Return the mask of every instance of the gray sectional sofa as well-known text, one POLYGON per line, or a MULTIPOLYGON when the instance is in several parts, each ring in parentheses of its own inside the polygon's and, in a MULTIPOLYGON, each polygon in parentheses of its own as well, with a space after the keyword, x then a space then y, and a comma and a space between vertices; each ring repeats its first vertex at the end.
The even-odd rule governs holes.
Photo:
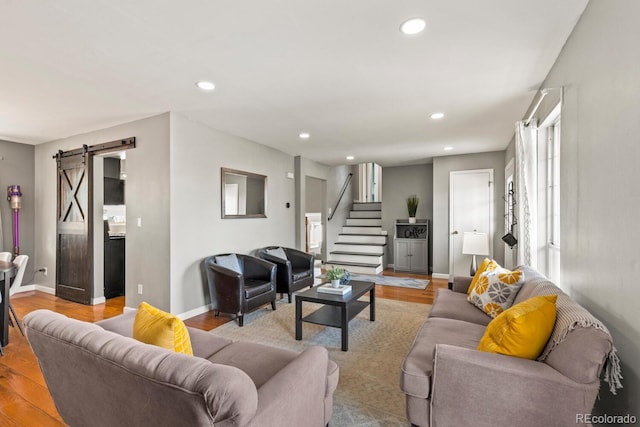
POLYGON ((194 356, 187 356, 130 339, 135 311, 93 324, 72 319, 48 310, 35 310, 24 317, 27 336, 36 356, 58 411, 65 422, 71 426, 279 426, 326 426, 332 416, 333 394, 338 382, 338 366, 328 359, 327 350, 321 347, 312 347, 300 353, 244 342, 234 342, 197 329, 188 328, 194 356))
POLYGON ((581 425, 577 414, 590 414, 600 387, 600 374, 606 365, 605 379, 614 393, 616 388, 621 386, 618 360, 609 333, 602 324, 556 286, 535 270, 528 267, 519 267, 524 273, 525 281, 516 298, 514 305, 534 296, 557 294, 557 317, 553 333, 542 354, 537 361, 478 351, 477 347, 491 318, 467 301, 467 290, 472 277, 455 277, 452 290, 444 289, 439 290, 429 315, 417 334, 413 345, 404 361, 401 372, 401 389, 406 395, 406 408, 408 420, 414 425, 424 427, 462 426, 471 425, 478 427, 520 426, 518 427, 581 425))

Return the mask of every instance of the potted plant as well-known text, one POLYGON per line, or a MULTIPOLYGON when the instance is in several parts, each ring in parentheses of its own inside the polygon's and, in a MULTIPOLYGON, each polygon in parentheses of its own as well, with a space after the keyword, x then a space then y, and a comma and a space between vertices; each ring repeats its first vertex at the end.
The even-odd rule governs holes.
POLYGON ((415 218, 419 202, 419 198, 415 195, 411 195, 407 200, 407 206, 409 217, 409 223, 414 223, 416 222, 416 218, 415 218))
POLYGON ((329 280, 330 280, 332 287, 337 288, 340 286, 340 281, 343 275, 345 274, 345 270, 342 268, 336 267, 332 267, 326 272, 325 277, 329 280))

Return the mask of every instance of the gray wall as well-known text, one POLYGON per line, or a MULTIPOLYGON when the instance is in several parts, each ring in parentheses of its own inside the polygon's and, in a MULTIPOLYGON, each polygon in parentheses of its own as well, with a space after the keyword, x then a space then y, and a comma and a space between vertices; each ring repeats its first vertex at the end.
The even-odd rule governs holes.
POLYGON ((294 195, 294 180, 287 179, 287 172, 294 171, 294 158, 284 153, 250 141, 210 129, 172 112, 171 117, 170 171, 171 179, 171 255, 171 312, 183 313, 193 310, 201 310, 209 301, 209 292, 201 271, 203 257, 226 252, 252 253, 259 248, 270 245, 294 246, 294 226, 295 220, 294 195), (223 167, 266 175, 268 181, 267 218, 221 219, 221 171, 223 167), (286 207, 287 202, 291 203, 291 208, 286 207))
MULTIPOLYGON (((409 166, 389 167, 383 168, 382 205, 382 228, 388 232, 388 239, 386 251, 386 260, 389 265, 393 263, 394 249, 393 240, 395 223, 397 219, 408 219, 406 200, 410 195, 417 195, 420 199, 416 217, 422 219, 430 219, 433 226, 433 164, 422 164, 409 166)), ((429 259, 431 260, 431 243, 429 259)), ((430 229, 430 242, 432 241, 430 229)))
POLYGON ((306 189, 306 201, 304 207, 305 212, 313 213, 315 212, 319 212, 326 216, 326 212, 323 212, 322 201, 323 184, 323 180, 308 176, 305 177, 306 189))
POLYGON ((49 268, 48 277, 38 276, 36 282, 41 285, 55 288, 56 230, 56 162, 52 157, 59 149, 66 150, 78 148, 85 144, 90 145, 135 136, 137 148, 127 151, 127 184, 126 189, 127 211, 126 268, 126 307, 135 308, 143 299, 164 310, 170 310, 170 286, 169 157, 169 113, 36 146, 35 151, 36 210, 35 229, 38 239, 35 245, 36 266, 49 268), (143 295, 137 295, 137 284, 144 284, 143 295), (142 228, 136 226, 137 218, 142 218, 142 228))
MULTIPOLYGON (((327 248, 322 254, 328 259, 332 258, 328 252, 335 250, 334 245, 338 238, 338 234, 342 232, 342 228, 345 224, 351 210, 355 196, 353 192, 353 185, 348 185, 342 198, 331 220, 327 222, 326 229, 326 238, 327 244, 322 246, 327 248)), ((351 165, 344 165, 340 166, 331 167, 329 176, 327 180, 327 201, 329 208, 334 209, 341 189, 345 182, 349 173, 353 173, 351 165)), ((352 183, 355 178, 355 173, 352 179, 352 183)))
POLYGON ((639 174, 640 144, 638 137, 640 133, 640 57, 638 53, 640 2, 629 0, 608 1, 591 0, 544 83, 544 87, 565 87, 562 110, 561 161, 561 277, 563 288, 605 323, 611 331, 622 362, 624 388, 614 398, 604 383, 595 410, 613 415, 630 413, 640 417, 640 313, 638 309, 640 266, 638 259, 637 242, 640 238, 638 219, 640 208, 639 174))
MULTIPOLYGON (((19 225, 20 253, 30 257, 26 272, 36 271, 34 256, 34 233, 35 199, 34 164, 34 146, 0 140, 0 157, 4 157, 0 162, 0 213, 2 221, 2 234, 3 238, 0 242, 0 251, 13 252, 13 231, 12 224, 13 212, 10 208, 10 204, 6 199, 7 186, 15 184, 20 185, 22 194, 21 207, 19 214, 19 225)), ((25 281, 31 280, 31 273, 26 273, 25 281)))
POLYGON ((494 227, 493 251, 494 257, 499 263, 503 263, 504 253, 503 248, 504 244, 501 239, 504 229, 504 202, 502 198, 504 190, 505 151, 440 157, 433 158, 433 222, 432 227, 433 261, 433 273, 449 275, 449 172, 454 171, 481 169, 494 169, 494 227))

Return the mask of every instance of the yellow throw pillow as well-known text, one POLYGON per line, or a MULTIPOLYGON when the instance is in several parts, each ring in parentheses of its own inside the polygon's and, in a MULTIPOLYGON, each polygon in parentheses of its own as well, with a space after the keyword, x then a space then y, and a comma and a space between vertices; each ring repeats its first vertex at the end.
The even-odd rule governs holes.
POLYGON ((499 315, 489 323, 479 344, 478 350, 534 360, 540 355, 550 337, 554 327, 556 318, 556 305, 557 295, 548 295, 533 297, 508 309, 499 315))
POLYGON ((498 268, 499 266, 496 261, 492 260, 488 258, 485 258, 477 269, 475 274, 469 286, 467 293, 470 295, 481 275, 486 271, 492 271, 498 268))
POLYGON ((480 277, 471 293, 468 297, 468 301, 483 311, 488 315, 494 318, 507 309, 511 307, 517 294, 524 282, 524 276, 522 271, 518 270, 512 271, 499 267, 495 270, 491 271, 485 271, 480 277))
POLYGON ((152 306, 145 302, 141 302, 135 317, 133 328, 133 338, 137 340, 145 343, 154 345, 180 353, 189 355, 193 355, 192 348, 188 331, 185 325, 180 319, 173 315, 160 310, 152 306))

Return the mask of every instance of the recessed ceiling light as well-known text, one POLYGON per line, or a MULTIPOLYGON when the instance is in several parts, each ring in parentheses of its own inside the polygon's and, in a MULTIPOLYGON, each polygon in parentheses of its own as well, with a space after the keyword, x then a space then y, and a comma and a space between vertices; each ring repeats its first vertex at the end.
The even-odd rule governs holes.
POLYGON ((353 160, 354 160, 354 156, 350 156, 352 155, 346 157, 346 159, 350 161, 353 160))
POLYGON ((444 118, 444 113, 438 112, 430 115, 430 118, 436 120, 438 120, 444 118))
POLYGON ((200 81, 196 83, 196 86, 202 90, 207 91, 213 91, 215 88, 215 84, 211 82, 207 81, 200 81))
POLYGON ((302 132, 299 134, 299 138, 302 139, 308 139, 310 138, 310 134, 306 132, 302 132))
POLYGON ((453 147, 451 146, 446 146, 445 148, 444 146, 444 151, 449 151, 453 150, 453 147))
POLYGON ((414 35, 422 32, 426 28, 426 23, 424 19, 420 18, 412 18, 403 22, 400 27, 401 32, 406 35, 414 35))

